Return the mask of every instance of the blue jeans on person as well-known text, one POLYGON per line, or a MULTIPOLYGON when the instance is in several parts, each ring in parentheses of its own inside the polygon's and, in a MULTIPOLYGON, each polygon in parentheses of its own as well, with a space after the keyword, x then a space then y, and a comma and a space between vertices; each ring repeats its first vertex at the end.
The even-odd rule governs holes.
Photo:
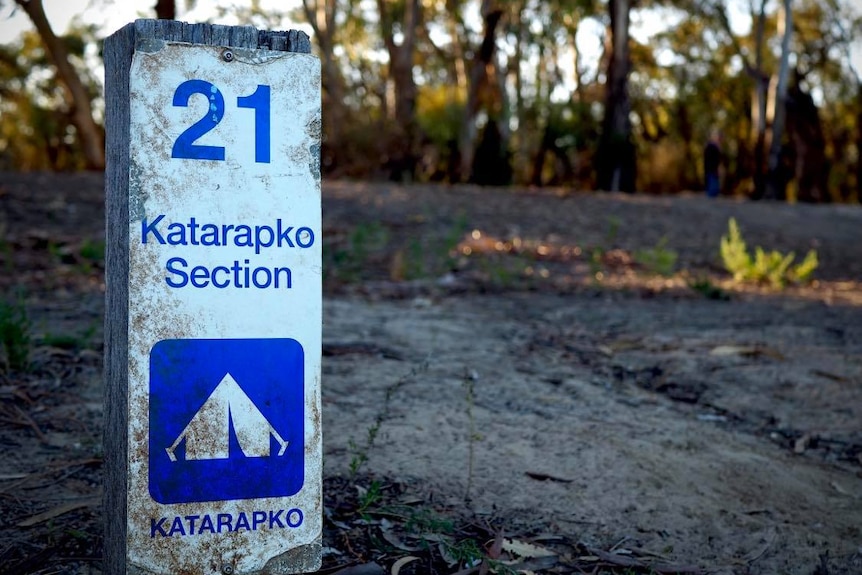
POLYGON ((718 174, 708 173, 705 178, 706 189, 706 193, 707 197, 714 198, 718 196, 720 192, 720 183, 718 174))

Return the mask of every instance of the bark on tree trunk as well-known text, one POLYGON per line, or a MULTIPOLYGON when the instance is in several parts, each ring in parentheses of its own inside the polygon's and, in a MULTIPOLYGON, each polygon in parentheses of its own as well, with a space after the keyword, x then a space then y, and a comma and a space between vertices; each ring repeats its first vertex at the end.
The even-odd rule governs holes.
POLYGON ((513 151, 518 160, 512 162, 516 165, 520 164, 520 159, 528 157, 529 153, 529 139, 521 135, 525 133, 527 124, 524 96, 524 82, 521 67, 523 59, 524 28, 523 21, 523 11, 524 7, 522 3, 518 3, 513 7, 511 25, 515 31, 515 42, 514 53, 509 63, 510 72, 513 76, 515 97, 514 106, 514 113, 516 120, 519 134, 515 137, 513 143, 516 147, 513 151))
POLYGON ((815 202, 826 203, 832 200, 828 188, 829 164, 825 156, 826 144, 818 109, 812 97, 801 86, 801 77, 798 76, 789 90, 786 108, 786 130, 793 143, 795 155, 795 168, 794 173, 796 180, 797 200, 801 202, 815 202))
POLYGON ((394 24, 386 5, 386 0, 377 0, 382 35, 388 52, 390 76, 395 86, 395 119, 401 134, 401 142, 397 150, 390 150, 392 156, 391 167, 393 180, 412 180, 416 172, 418 151, 418 127, 416 119, 416 107, 417 89, 413 73, 413 61, 417 32, 422 16, 422 5, 420 0, 405 0, 404 13, 400 31, 402 39, 400 44, 396 43, 394 24))
POLYGON ((783 17, 779 25, 783 27, 782 44, 780 62, 774 105, 775 109, 774 113, 768 163, 768 173, 766 193, 766 198, 783 200, 786 196, 787 175, 782 162, 782 150, 786 109, 789 69, 790 42, 793 27, 792 16, 792 0, 784 0, 783 9, 783 17))
MULTIPOLYGON (((493 0, 483 0, 482 11, 484 23, 483 41, 473 61, 464 118, 459 139, 459 148, 461 160, 461 181, 470 181, 472 168, 478 137, 478 133, 476 125, 476 117, 480 108, 480 92, 492 83, 488 70, 493 64, 495 49, 496 28, 503 14, 501 10, 495 8, 493 0)), ((495 121, 490 117, 488 121, 495 121)))
POLYGON ((856 166, 856 184, 857 202, 862 204, 862 151, 862 124, 862 81, 857 82, 857 114, 856 125, 857 129, 856 138, 856 147, 857 151, 856 166))
POLYGON ((104 144, 102 131, 93 119, 90 96, 68 59, 69 55, 65 45, 54 33, 48 21, 43 8, 42 0, 16 0, 31 20, 42 40, 64 88, 65 97, 72 123, 77 128, 77 134, 83 150, 87 168, 97 170, 104 169, 105 165, 104 144))
POLYGON ((324 117, 324 138, 322 146, 322 163, 326 170, 336 169, 342 159, 340 153, 345 120, 347 115, 344 100, 345 90, 343 77, 334 53, 336 28, 337 0, 303 0, 302 5, 305 16, 311 26, 320 54, 323 83, 323 91, 324 107, 327 113, 324 117))
POLYGON ((576 101, 581 102, 585 102, 584 94, 583 75, 582 56, 577 45, 577 38, 580 22, 576 20, 570 30, 570 34, 572 39, 574 77, 575 83, 575 91, 576 101))
POLYGON ((763 56, 765 37, 766 9, 766 0, 762 0, 756 19, 755 38, 755 62, 754 69, 749 72, 755 81, 754 95, 752 106, 752 119, 754 135, 754 165, 753 169, 754 189, 753 199, 762 199, 765 195, 765 165, 767 114, 767 97, 769 78, 763 71, 763 56))
POLYGON ((730 40, 738 57, 742 60, 746 72, 753 80, 755 84, 751 114, 752 118, 752 138, 754 142, 754 158, 753 174, 754 186, 753 199, 759 199, 765 196, 765 181, 766 177, 765 160, 767 124, 767 97, 769 78, 763 71, 763 54, 765 42, 766 0, 761 0, 759 9, 756 14, 752 9, 751 16, 755 24, 755 60, 753 64, 733 31, 724 3, 718 2, 713 7, 714 11, 708 13, 715 16, 730 40))
POLYGON ((612 48, 607 76, 605 113, 602 132, 597 153, 598 175, 598 187, 604 190, 634 192, 636 175, 635 149, 631 140, 630 105, 627 83, 630 63, 629 52, 629 30, 630 0, 610 0, 609 4, 611 20, 612 39, 611 44, 612 48))
POLYGON ((466 71, 467 65, 465 60, 463 43, 462 39, 464 35, 463 26, 460 15, 460 4, 452 0, 446 0, 446 8, 450 15, 447 19, 447 26, 449 34, 452 40, 452 49, 454 64, 454 76, 456 84, 459 90, 467 90, 467 75, 466 71))

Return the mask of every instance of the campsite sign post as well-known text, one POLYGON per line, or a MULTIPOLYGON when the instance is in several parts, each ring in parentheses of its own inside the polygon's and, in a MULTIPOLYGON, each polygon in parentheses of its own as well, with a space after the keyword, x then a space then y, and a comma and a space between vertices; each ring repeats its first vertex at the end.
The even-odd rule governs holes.
POLYGON ((321 477, 320 378, 321 333, 320 70, 302 32, 264 32, 250 28, 139 20, 111 35, 105 46, 108 168, 106 179, 107 227, 106 398, 105 459, 106 573, 221 575, 302 573, 318 569, 320 562, 322 512, 321 477))

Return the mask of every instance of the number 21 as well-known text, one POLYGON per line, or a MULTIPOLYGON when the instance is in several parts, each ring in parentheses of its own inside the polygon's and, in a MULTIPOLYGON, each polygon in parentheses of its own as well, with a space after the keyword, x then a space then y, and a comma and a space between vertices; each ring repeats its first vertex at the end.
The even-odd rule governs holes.
MULTIPOLYGON (((225 160, 225 148, 221 146, 203 145, 194 143, 201 137, 213 129, 223 119, 225 112, 224 96, 214 84, 203 80, 193 79, 184 82, 177 87, 173 97, 173 107, 187 107, 192 94, 203 94, 208 100, 209 106, 204 116, 187 128, 178 136, 173 145, 171 157, 182 159, 213 160, 225 160)), ((253 109, 255 113, 254 133, 255 137, 255 163, 270 163, 270 85, 258 85, 253 94, 237 97, 237 107, 253 109)))

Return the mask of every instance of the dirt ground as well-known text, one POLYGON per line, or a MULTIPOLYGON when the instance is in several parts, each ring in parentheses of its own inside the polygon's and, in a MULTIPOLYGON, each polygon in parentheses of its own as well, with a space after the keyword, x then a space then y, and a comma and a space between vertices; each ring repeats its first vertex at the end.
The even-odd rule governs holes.
MULTIPOLYGON (((333 182, 324 185, 324 378, 325 572, 364 568, 408 573, 503 572, 567 573, 858 574, 862 572, 862 213, 860 207, 783 205, 685 195, 670 197, 333 182), (735 285, 720 265, 717 246, 731 216, 736 218, 749 245, 820 255, 815 283, 781 289, 735 285), (456 529, 398 520, 420 516, 417 508, 454 521, 456 529), (476 539, 486 567, 451 552, 476 539), (391 512, 398 506, 410 506, 410 514, 391 512)), ((31 325, 30 368, 0 373, 0 573, 100 573, 101 376, 104 220, 102 175, 0 175, 0 291, 10 306, 24 305, 31 325)))

